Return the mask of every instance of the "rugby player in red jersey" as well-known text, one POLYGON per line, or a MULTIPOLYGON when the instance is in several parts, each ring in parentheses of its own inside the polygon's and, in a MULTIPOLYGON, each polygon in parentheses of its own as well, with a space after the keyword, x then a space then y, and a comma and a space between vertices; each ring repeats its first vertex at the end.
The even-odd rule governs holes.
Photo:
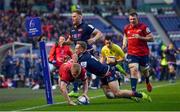
POLYGON ((64 45, 65 39, 65 37, 64 36, 60 36, 58 41, 55 45, 54 44, 50 50, 49 55, 49 62, 53 64, 54 65, 59 69, 59 68, 63 63, 67 61, 66 59, 69 57, 72 57, 72 53, 73 54, 71 49, 70 46, 66 45, 64 45))
POLYGON ((123 47, 122 45, 123 50, 127 45, 127 51, 128 49, 127 55, 128 53, 127 59, 129 64, 128 65, 130 69, 131 79, 131 87, 133 91, 136 91, 137 79, 139 71, 140 70, 144 75, 146 80, 146 84, 148 92, 151 92, 152 90, 152 86, 150 82, 149 81, 149 49, 147 43, 148 42, 152 42, 153 40, 153 36, 150 31, 146 24, 139 22, 138 15, 135 10, 131 9, 129 13, 129 24, 125 26, 124 30, 123 47))
POLYGON ((67 86, 68 86, 70 82, 74 82, 75 80, 82 81, 83 83, 83 93, 82 95, 86 96, 88 98, 87 94, 88 90, 88 81, 86 73, 86 70, 79 65, 81 64, 70 62, 72 61, 69 61, 61 65, 59 72, 60 79, 59 80, 59 84, 60 90, 62 94, 67 101, 69 105, 76 105, 76 103, 72 101, 68 95, 68 93, 67 86))
POLYGON ((65 40, 65 37, 64 36, 60 36, 58 40, 59 41, 55 43, 50 50, 49 54, 49 58, 48 59, 50 63, 54 65, 54 67, 51 71, 52 75, 51 76, 52 88, 55 89, 56 89, 57 86, 54 81, 56 81, 58 84, 58 78, 55 78, 54 75, 56 75, 61 65, 65 62, 67 62, 67 61, 71 56, 72 58, 72 54, 73 54, 71 49, 70 46, 64 44, 65 40))

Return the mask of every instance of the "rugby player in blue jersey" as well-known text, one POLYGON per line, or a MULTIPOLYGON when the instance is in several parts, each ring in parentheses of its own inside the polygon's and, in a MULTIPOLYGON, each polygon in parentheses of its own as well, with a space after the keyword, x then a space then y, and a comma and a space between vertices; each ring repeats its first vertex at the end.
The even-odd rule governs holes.
POLYGON ((92 44, 93 44, 98 40, 104 37, 103 36, 103 35, 101 31, 96 28, 92 25, 87 23, 83 20, 82 12, 80 10, 76 10, 72 12, 72 21, 73 27, 71 29, 69 39, 68 37, 67 42, 71 43, 72 45, 73 43, 76 44, 78 40, 79 41, 83 41, 87 43, 88 48, 87 48, 89 51, 94 49, 92 49, 92 44))
POLYGON ((78 41, 75 47, 75 51, 77 55, 78 63, 80 63, 81 66, 86 68, 87 71, 92 73, 99 77, 100 77, 103 91, 107 98, 111 99, 112 98, 126 98, 131 99, 135 97, 146 100, 150 102, 151 102, 151 97, 145 93, 143 92, 140 93, 135 91, 127 90, 121 90, 119 89, 118 76, 117 77, 115 67, 111 67, 108 65, 100 63, 95 57, 88 52, 87 51, 87 45, 86 43, 82 41, 78 41))

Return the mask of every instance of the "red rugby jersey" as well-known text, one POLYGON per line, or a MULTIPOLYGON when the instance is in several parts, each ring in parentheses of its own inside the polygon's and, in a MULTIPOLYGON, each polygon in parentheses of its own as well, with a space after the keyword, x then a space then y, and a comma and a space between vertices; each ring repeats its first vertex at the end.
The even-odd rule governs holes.
POLYGON ((73 54, 69 46, 65 45, 63 46, 56 45, 52 46, 52 48, 50 49, 49 56, 49 61, 51 61, 56 60, 56 64, 54 64, 58 67, 59 67, 63 64, 65 60, 68 56, 72 57, 72 53, 73 54))
MULTIPOLYGON (((72 64, 71 62, 67 62, 67 63, 62 64, 59 70, 60 80, 67 82, 66 83, 72 82, 76 79, 72 77, 74 76, 72 76, 70 71, 72 64)), ((83 81, 86 80, 87 77, 85 68, 81 68, 81 73, 77 79, 79 79, 83 81)))
POLYGON ((147 43, 147 41, 140 39, 134 37, 134 34, 138 34, 143 37, 146 38, 147 35, 151 33, 148 27, 143 23, 138 23, 138 24, 134 26, 131 24, 126 25, 124 29, 124 34, 125 32, 128 42, 128 54, 138 56, 142 56, 149 55, 149 49, 147 43))

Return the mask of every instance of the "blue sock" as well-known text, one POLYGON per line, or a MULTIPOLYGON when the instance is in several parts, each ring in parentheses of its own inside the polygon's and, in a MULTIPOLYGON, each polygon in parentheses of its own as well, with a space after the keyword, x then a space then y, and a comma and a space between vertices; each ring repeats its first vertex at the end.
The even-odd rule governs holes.
POLYGON ((146 80, 146 84, 150 83, 149 82, 149 76, 145 78, 146 80))
POLYGON ((134 91, 136 91, 137 79, 135 78, 131 78, 131 87, 132 91, 136 92, 134 91))
POLYGON ((78 92, 78 82, 74 82, 73 85, 74 86, 73 90, 74 92, 78 92))

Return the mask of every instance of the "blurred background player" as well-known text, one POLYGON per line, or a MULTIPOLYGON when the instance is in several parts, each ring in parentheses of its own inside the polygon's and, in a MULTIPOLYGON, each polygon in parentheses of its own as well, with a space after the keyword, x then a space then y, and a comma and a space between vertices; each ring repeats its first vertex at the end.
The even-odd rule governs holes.
POLYGON ((72 101, 68 95, 68 91, 67 86, 68 86, 70 82, 72 82, 76 80, 81 80, 83 83, 83 91, 82 95, 86 96, 88 98, 87 94, 88 90, 88 81, 86 73, 86 70, 83 68, 77 63, 73 63, 69 61, 69 62, 62 64, 60 68, 59 75, 60 73, 59 85, 61 92, 64 97, 67 101, 69 105, 76 105, 76 103, 72 101))
POLYGON ((151 97, 144 93, 145 92, 140 93, 135 91, 127 90, 120 90, 119 88, 119 84, 117 79, 117 75, 115 70, 114 67, 112 67, 108 65, 100 63, 96 58, 87 51, 87 45, 86 43, 82 41, 78 41, 75 47, 75 51, 78 57, 78 62, 82 67, 86 68, 87 71, 92 73, 101 78, 100 81, 101 79, 102 88, 106 97, 110 99, 115 98, 126 98, 131 99, 135 97, 137 97, 148 101, 151 102, 151 97))
POLYGON ((126 76, 128 75, 122 67, 120 62, 122 62, 124 60, 125 56, 125 55, 122 49, 116 44, 112 42, 112 37, 110 36, 106 36, 104 41, 105 43, 106 44, 102 47, 101 51, 101 55, 100 62, 102 63, 106 62, 105 63, 111 66, 116 66, 116 67, 118 70, 119 71, 124 75, 126 76))
POLYGON ((49 52, 49 59, 48 57, 50 64, 51 62, 54 66, 55 67, 53 71, 52 69, 51 79, 52 85, 55 85, 51 87, 53 87, 54 90, 56 87, 56 86, 54 82, 54 78, 56 74, 57 75, 58 72, 57 72, 62 64, 71 58, 73 53, 72 52, 71 48, 69 47, 71 46, 65 45, 64 46, 65 38, 64 36, 60 36, 58 40, 59 41, 55 43, 52 47, 49 52))
POLYGON ((166 51, 165 52, 167 58, 168 66, 168 73, 169 81, 173 83, 174 81, 175 83, 176 69, 176 55, 177 53, 173 45, 174 44, 169 44, 169 46, 168 46, 166 51))
POLYGON ((147 43, 147 42, 151 42, 153 41, 153 37, 149 29, 146 24, 142 23, 138 20, 138 15, 134 9, 131 9, 129 12, 129 20, 130 24, 126 25, 124 29, 124 33, 123 44, 122 48, 124 49, 127 45, 128 53, 127 51, 128 55, 127 57, 129 65, 131 77, 131 87, 133 91, 136 91, 136 87, 138 78, 139 68, 141 71, 144 75, 146 80, 147 89, 150 93, 152 90, 152 86, 150 82, 149 81, 149 49, 147 43))
MULTIPOLYGON (((102 38, 103 36, 102 32, 93 26, 93 25, 85 23, 85 20, 84 22, 82 12, 79 8, 79 10, 74 10, 72 13, 71 18, 72 16, 72 21, 73 27, 71 28, 70 35, 66 42, 71 44, 75 44, 76 46, 76 42, 79 41, 83 41, 87 43, 88 47, 88 51, 93 54, 93 49, 92 45, 98 40, 102 38)), ((78 92, 78 83, 75 82, 74 85, 74 89, 69 94, 69 96, 76 97, 78 96, 77 90, 78 92)), ((88 73, 90 78, 91 73, 88 73)))

